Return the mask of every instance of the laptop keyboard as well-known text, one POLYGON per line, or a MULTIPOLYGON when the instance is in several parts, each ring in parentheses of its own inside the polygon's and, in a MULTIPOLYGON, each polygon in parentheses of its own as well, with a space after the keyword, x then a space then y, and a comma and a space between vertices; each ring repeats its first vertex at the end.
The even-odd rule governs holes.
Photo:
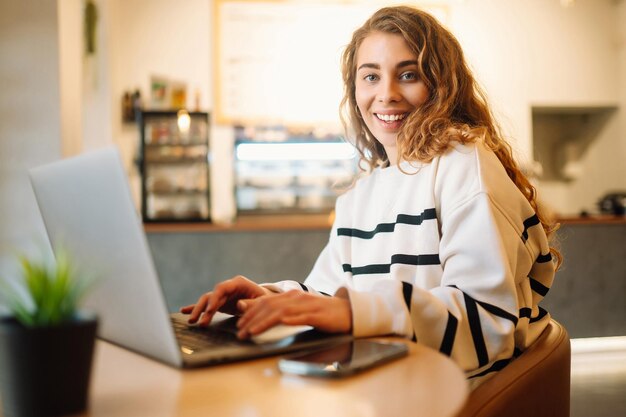
POLYGON ((180 345, 196 350, 220 346, 237 345, 241 345, 242 343, 233 332, 229 332, 224 330, 220 330, 213 327, 198 327, 190 326, 183 322, 172 319, 172 325, 177 338, 180 345))

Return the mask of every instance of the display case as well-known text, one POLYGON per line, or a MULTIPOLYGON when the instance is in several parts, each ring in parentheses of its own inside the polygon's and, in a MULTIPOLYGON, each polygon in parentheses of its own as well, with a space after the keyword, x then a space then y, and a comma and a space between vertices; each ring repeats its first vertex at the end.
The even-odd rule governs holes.
POLYGON ((333 209, 337 195, 351 183, 356 172, 357 160, 354 148, 337 136, 326 136, 322 138, 310 136, 303 137, 285 135, 278 140, 271 138, 258 139, 238 136, 235 143, 235 193, 238 214, 261 214, 320 213, 329 212, 333 209))
POLYGON ((139 122, 141 134, 140 166, 141 176, 142 205, 141 209, 144 222, 201 221, 210 221, 210 180, 209 117, 209 113, 180 111, 149 111, 140 113, 139 122))

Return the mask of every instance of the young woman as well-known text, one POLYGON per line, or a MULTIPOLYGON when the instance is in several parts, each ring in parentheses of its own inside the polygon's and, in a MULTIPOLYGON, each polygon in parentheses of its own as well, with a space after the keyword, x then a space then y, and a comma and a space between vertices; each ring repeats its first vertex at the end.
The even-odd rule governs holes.
POLYGON ((473 378, 498 370, 537 339, 550 319, 548 313, 537 305, 550 288, 560 256, 547 242, 553 230, 537 206, 535 190, 518 168, 467 65, 458 41, 430 15, 410 7, 392 7, 379 10, 354 34, 343 55, 342 65, 345 93, 342 103, 344 124, 369 171, 337 200, 335 220, 328 243, 304 283, 289 281, 260 285, 240 276, 221 283, 182 311, 190 314, 190 321, 208 324, 217 310, 240 315, 238 325, 242 339, 261 332, 278 323, 311 325, 327 332, 350 332, 356 337, 396 334, 430 346, 450 356, 473 378))

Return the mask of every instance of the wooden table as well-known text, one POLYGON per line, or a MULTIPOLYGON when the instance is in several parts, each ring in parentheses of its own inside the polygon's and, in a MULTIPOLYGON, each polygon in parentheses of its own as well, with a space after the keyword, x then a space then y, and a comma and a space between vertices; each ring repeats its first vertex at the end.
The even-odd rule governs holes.
POLYGON ((142 416, 158 417, 217 416, 259 417, 338 416, 346 417, 405 416, 418 417, 422 416, 439 417, 453 416, 462 406, 468 394, 468 386, 464 375, 450 359, 431 349, 408 342, 411 354, 407 357, 351 377, 335 380, 283 375, 277 368, 277 358, 268 358, 191 370, 175 369, 102 341, 98 341, 96 351, 87 416, 125 417, 142 416))

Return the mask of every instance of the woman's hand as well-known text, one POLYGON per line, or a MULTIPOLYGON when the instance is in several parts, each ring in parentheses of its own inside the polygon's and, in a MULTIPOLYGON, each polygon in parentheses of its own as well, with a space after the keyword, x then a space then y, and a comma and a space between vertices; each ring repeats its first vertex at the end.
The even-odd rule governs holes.
POLYGON ((188 323, 197 323, 202 326, 207 326, 211 321, 215 313, 218 311, 234 315, 237 315, 241 313, 237 306, 237 302, 242 299, 251 300, 271 293, 271 291, 267 290, 250 280, 242 276, 237 276, 217 284, 213 290, 202 295, 195 304, 182 307, 179 311, 185 314, 190 314, 188 323))
POLYGON ((264 297, 252 299, 242 299, 237 304, 239 311, 243 312, 237 324, 239 329, 238 337, 242 339, 258 334, 277 324, 298 325, 310 325, 320 330, 332 333, 350 333, 352 323, 352 315, 350 303, 347 298, 322 296, 295 290, 283 293, 269 295, 264 297))

